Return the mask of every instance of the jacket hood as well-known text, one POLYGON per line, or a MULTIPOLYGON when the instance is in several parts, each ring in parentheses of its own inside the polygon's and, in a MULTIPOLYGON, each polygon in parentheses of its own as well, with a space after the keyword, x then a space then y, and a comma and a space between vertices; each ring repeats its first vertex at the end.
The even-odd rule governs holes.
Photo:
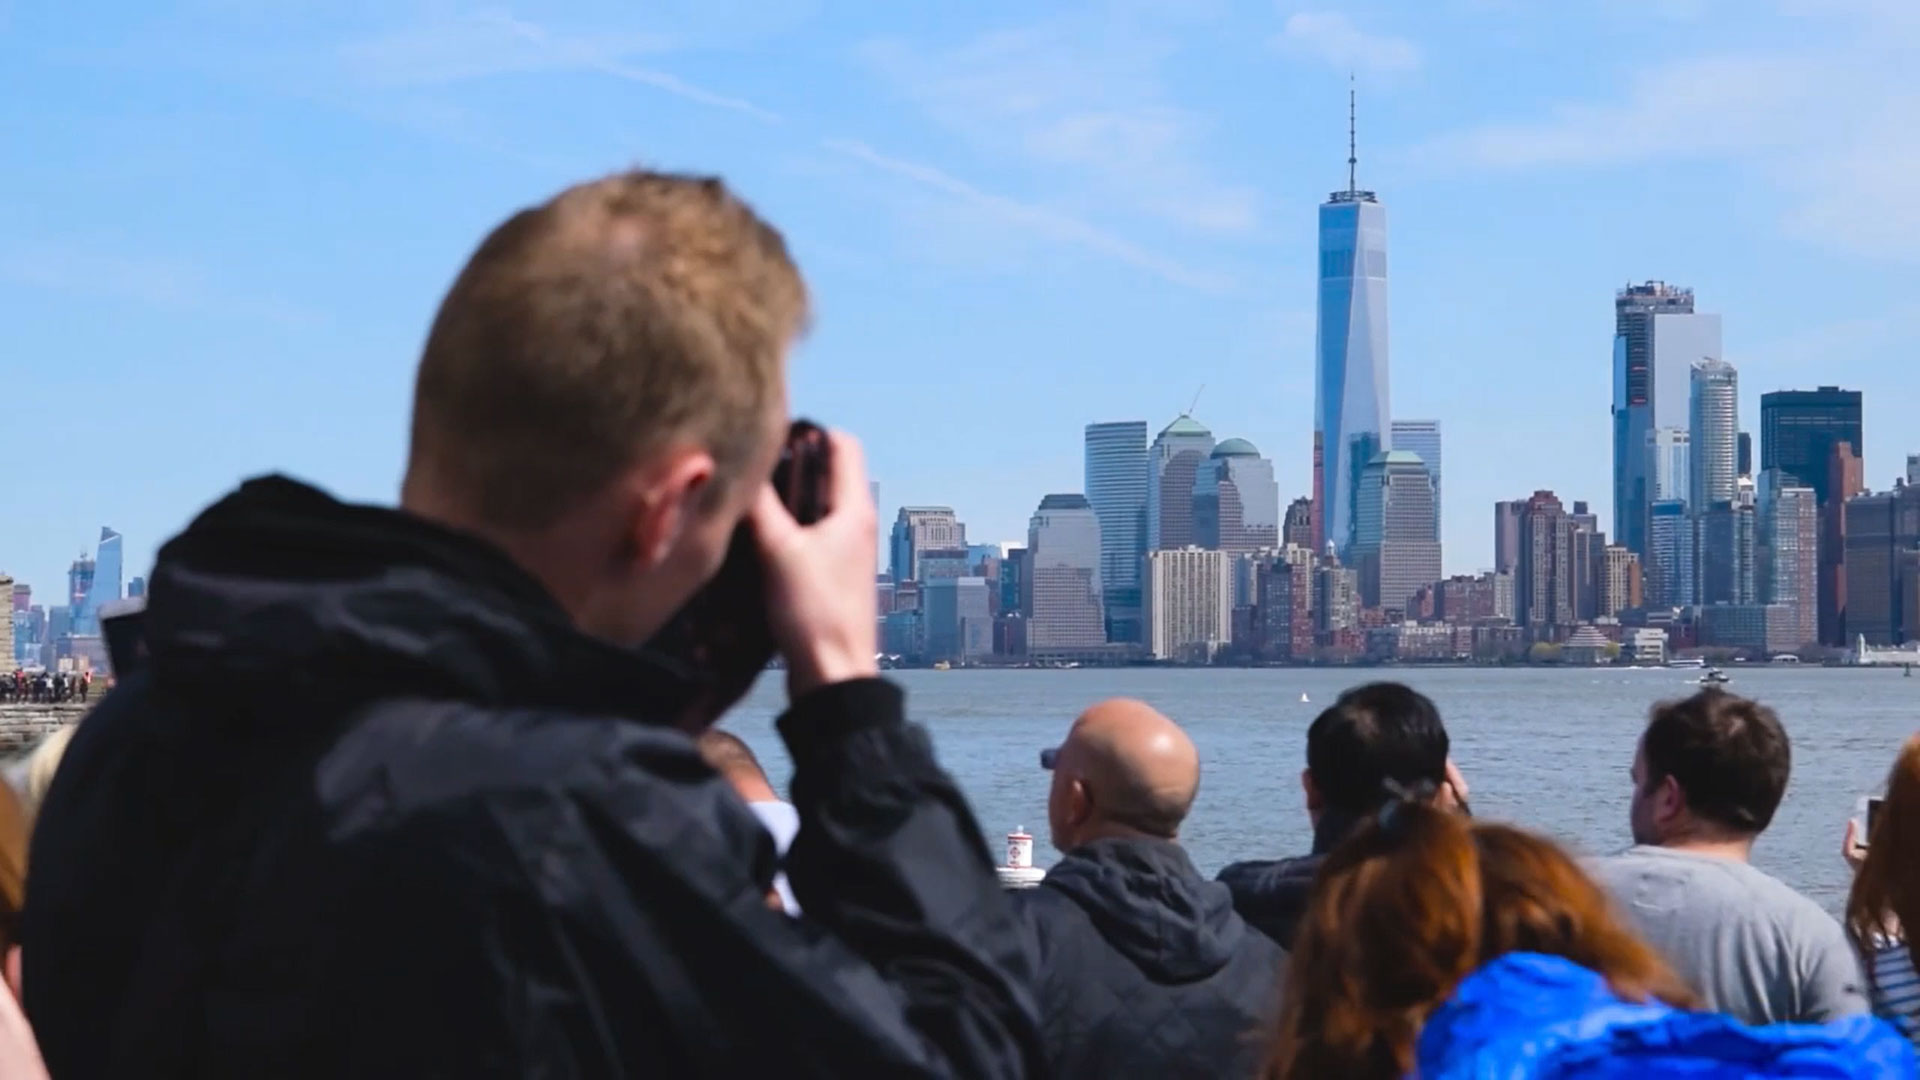
POLYGON ((1559 957, 1517 953, 1496 959, 1463 982, 1453 998, 1429 1019, 1418 1045, 1418 1075, 1429 1080, 1477 1080, 1489 1076, 1513 1080, 1601 1080, 1670 1077, 1697 1080, 1752 1080, 1797 1077, 1845 1080, 1917 1075, 1913 1046, 1884 1022, 1864 1015, 1824 1024, 1783 1024, 1752 1028, 1724 1015, 1683 1012, 1657 1002, 1637 1004, 1616 997, 1601 975, 1559 957))
POLYGON ((1168 984, 1195 981, 1212 976, 1230 961, 1248 929, 1234 912, 1228 888, 1200 877, 1185 852, 1175 842, 1146 838, 1110 838, 1076 848, 1049 870, 1041 886, 1060 891, 1087 914, 1104 940, 1154 980, 1168 984))
POLYGON ((155 686, 257 704, 338 709, 400 693, 501 706, 548 706, 616 714, 665 715, 695 689, 687 673, 658 658, 601 643, 578 632, 542 586, 494 547, 479 539, 391 509, 345 504, 294 480, 273 476, 250 481, 208 509, 160 551, 151 579, 144 629, 155 686))

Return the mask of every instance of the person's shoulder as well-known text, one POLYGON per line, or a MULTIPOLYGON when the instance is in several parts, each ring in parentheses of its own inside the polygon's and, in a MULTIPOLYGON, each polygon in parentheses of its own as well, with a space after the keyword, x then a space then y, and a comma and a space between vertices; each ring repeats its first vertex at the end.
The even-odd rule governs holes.
POLYGON ((1297 857, 1263 860, 1244 860, 1227 865, 1216 874, 1215 879, 1236 893, 1286 887, 1312 881, 1325 857, 1320 855, 1307 855, 1297 857))

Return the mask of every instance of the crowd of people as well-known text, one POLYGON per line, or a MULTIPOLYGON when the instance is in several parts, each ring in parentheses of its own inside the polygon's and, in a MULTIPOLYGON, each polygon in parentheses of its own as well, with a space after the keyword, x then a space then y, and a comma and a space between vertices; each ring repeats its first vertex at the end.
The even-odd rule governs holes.
POLYGON ((214 504, 162 549, 153 573, 139 667, 0 787, 0 1077, 782 1076, 1358 1078, 1899 1077, 1920 1075, 1920 934, 1920 739, 1903 749, 1871 836, 1845 838, 1858 874, 1843 924, 1748 862, 1790 779, 1790 741, 1772 710, 1718 690, 1655 707, 1632 755, 1631 850, 1583 863, 1538 834, 1476 819, 1438 708, 1406 685, 1375 683, 1348 691, 1309 726, 1300 783, 1312 851, 1201 874, 1179 841, 1202 787, 1199 750, 1174 720, 1135 700, 1094 704, 1050 754, 1049 829, 1061 857, 1035 889, 1002 890, 979 823, 875 661, 875 517, 859 443, 833 434, 825 516, 803 527, 769 483, 787 428, 786 353, 808 320, 807 292, 780 236, 716 180, 634 171, 576 187, 503 223, 475 251, 434 318, 416 378, 411 443, 398 509, 347 504, 283 476, 252 480, 214 504), (705 722, 741 690, 715 672, 713 650, 753 638, 757 626, 780 651, 790 703, 776 724, 794 765, 785 800, 743 741, 705 722), (648 644, 693 601, 735 620, 691 653, 648 644), (732 551, 749 553, 753 587, 704 592, 732 551))
POLYGON ((38 670, 32 671, 17 668, 10 674, 0 671, 0 704, 31 703, 36 704, 85 703, 90 700, 93 680, 91 671, 75 672, 38 670))

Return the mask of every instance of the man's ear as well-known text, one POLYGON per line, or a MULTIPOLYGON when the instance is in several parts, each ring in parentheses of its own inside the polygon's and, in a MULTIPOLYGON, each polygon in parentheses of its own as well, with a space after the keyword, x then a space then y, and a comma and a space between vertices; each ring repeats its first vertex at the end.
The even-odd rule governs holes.
POLYGON ((1305 797, 1307 810, 1311 813, 1318 812, 1323 809, 1323 799, 1314 781, 1310 770, 1303 769, 1301 776, 1301 784, 1305 797))
POLYGON ((7 949, 4 960, 4 979, 7 987, 16 999, 24 1005, 24 999, 22 975, 21 947, 16 945, 7 949))
POLYGON ((716 463, 707 451, 682 446, 634 473, 628 485, 630 512, 629 534, 634 552, 645 569, 653 569, 666 560, 708 499, 716 479, 716 463))

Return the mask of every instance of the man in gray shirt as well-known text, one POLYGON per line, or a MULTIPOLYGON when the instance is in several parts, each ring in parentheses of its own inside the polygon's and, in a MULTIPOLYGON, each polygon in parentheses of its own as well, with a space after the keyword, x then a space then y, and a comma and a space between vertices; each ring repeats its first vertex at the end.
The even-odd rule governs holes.
POLYGON ((1714 688, 1684 700, 1655 706, 1634 758, 1631 818, 1635 847, 1590 866, 1641 933, 1698 992, 1707 1007, 1753 1024, 1824 1021, 1868 1010, 1859 963, 1840 925, 1814 903, 1748 863, 1754 841, 1769 824, 1785 790, 1790 770, 1790 745, 1772 710, 1714 688))

